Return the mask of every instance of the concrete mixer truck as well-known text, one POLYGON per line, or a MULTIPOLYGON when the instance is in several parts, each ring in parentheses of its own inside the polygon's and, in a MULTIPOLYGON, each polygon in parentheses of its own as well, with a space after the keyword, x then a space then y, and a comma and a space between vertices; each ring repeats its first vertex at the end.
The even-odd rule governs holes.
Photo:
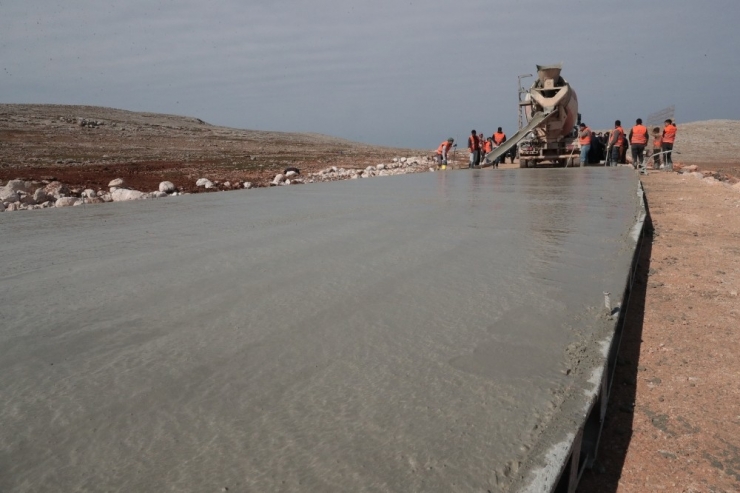
POLYGON ((497 159, 507 154, 514 146, 518 146, 520 167, 534 167, 543 163, 549 163, 555 166, 573 166, 579 162, 579 147, 577 135, 578 111, 578 103, 576 93, 569 84, 561 75, 561 64, 545 66, 537 66, 537 78, 520 103, 526 119, 526 125, 503 144, 485 156, 483 166, 493 163, 497 159))

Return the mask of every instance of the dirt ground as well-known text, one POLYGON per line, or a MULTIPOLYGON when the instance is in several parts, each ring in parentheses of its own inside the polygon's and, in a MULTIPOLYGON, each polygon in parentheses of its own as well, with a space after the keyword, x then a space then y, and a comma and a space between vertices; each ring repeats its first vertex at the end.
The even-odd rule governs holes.
POLYGON ((59 181, 73 188, 107 189, 108 182, 121 177, 131 188, 146 192, 156 191, 161 180, 171 181, 182 192, 203 192, 194 183, 202 177, 221 182, 251 181, 256 186, 264 186, 287 167, 298 167, 304 175, 331 166, 359 168, 390 162, 393 157, 431 154, 429 150, 398 149, 367 145, 319 134, 245 130, 211 125, 196 118, 136 112, 88 106, 34 105, 0 104, 0 182, 14 179, 59 181))
MULTIPOLYGON (((654 171, 643 178, 651 219, 641 256, 596 467, 584 473, 578 492, 740 492, 740 357, 740 189, 678 173, 654 171)), ((194 191, 197 178, 265 183, 289 165, 311 172, 333 165, 359 168, 389 161, 392 157, 433 152, 368 146, 321 135, 240 130, 213 126, 194 118, 129 112, 95 107, 34 105, 0 105, 0 179, 56 179, 72 186, 102 189, 114 178, 123 177, 134 189, 154 191, 161 180, 170 180, 183 191, 194 191)), ((699 167, 729 184, 740 180, 740 121, 719 120, 679 124, 674 161, 699 167)), ((457 150, 456 165, 466 165, 467 157, 463 150, 457 150)), ((501 168, 516 168, 518 164, 504 164, 501 168)))

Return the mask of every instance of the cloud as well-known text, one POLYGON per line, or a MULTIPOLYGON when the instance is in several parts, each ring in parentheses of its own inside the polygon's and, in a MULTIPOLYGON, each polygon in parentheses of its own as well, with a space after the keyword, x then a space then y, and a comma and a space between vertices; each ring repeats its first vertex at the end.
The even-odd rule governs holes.
POLYGON ((736 98, 728 98, 724 81, 737 79, 739 37, 732 24, 740 12, 740 4, 733 1, 714 1, 711 9, 696 3, 678 5, 666 0, 647 2, 621 1, 616 10, 600 2, 530 0, 514 2, 428 0, 424 2, 373 1, 341 2, 332 0, 224 1, 23 1, 14 0, 0 5, 0 85, 3 101, 89 104, 199 116, 213 123, 248 128, 320 132, 378 144, 433 147, 441 136, 464 136, 472 128, 491 130, 500 125, 515 131, 516 75, 533 72, 536 63, 564 62, 563 74, 577 89, 582 114, 592 127, 608 126, 616 118, 626 120, 675 103, 679 120, 734 117, 740 108, 736 98))

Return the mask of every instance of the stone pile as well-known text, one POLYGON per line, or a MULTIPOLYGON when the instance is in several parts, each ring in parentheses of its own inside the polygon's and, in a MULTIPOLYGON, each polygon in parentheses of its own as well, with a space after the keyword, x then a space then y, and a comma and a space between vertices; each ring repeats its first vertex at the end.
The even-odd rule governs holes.
POLYGON ((306 179, 296 178, 296 172, 289 171, 284 174, 278 174, 270 184, 271 186, 288 185, 296 183, 310 183, 343 180, 348 179, 356 179, 396 175, 429 171, 436 169, 430 166, 434 164, 428 157, 402 157, 395 158, 389 163, 383 163, 373 166, 368 166, 364 168, 347 168, 332 166, 308 175, 306 179))
MULTIPOLYGON (((168 197, 182 194, 172 182, 164 181, 159 184, 157 191, 145 192, 132 189, 119 177, 108 183, 108 190, 72 189, 57 181, 35 181, 11 180, 0 188, 0 211, 32 210, 53 207, 63 207, 110 202, 116 202, 168 197)), ((346 168, 333 166, 307 175, 304 179, 297 168, 289 168, 274 177, 268 186, 284 186, 298 184, 388 176, 429 171, 435 171, 433 160, 428 157, 399 157, 389 162, 363 168, 346 168)), ((250 189, 254 187, 253 182, 227 181, 222 183, 204 178, 196 180, 196 187, 212 190, 250 189)))
POLYGON ((702 180, 702 182, 708 185, 719 185, 731 188, 736 191, 740 192, 740 181, 738 181, 734 178, 725 174, 713 171, 705 170, 703 171, 696 165, 683 166, 676 163, 672 169, 683 176, 690 176, 702 180))
POLYGON ((63 207, 124 201, 149 199, 181 195, 173 183, 167 181, 159 183, 159 190, 148 193, 130 189, 125 183, 123 179, 118 178, 110 181, 108 191, 88 189, 71 189, 66 185, 56 181, 36 181, 10 180, 0 188, 0 211, 34 210, 55 207, 63 207))

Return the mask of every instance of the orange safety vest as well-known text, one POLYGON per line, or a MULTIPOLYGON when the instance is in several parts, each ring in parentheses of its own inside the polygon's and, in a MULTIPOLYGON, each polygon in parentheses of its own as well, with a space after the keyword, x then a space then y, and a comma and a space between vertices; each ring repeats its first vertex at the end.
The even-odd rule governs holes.
POLYGON ((502 132, 497 132, 493 134, 493 140, 496 144, 497 146, 502 144, 506 139, 506 135, 502 132))
POLYGON ((471 135, 468 140, 468 149, 472 152, 479 149, 480 148, 480 144, 478 136, 476 134, 475 136, 471 135))
POLYGON ((675 140, 676 130, 676 125, 670 124, 664 128, 663 134, 662 143, 668 143, 673 144, 675 140))
POLYGON ((435 154, 442 155, 444 154, 445 147, 448 152, 452 145, 449 141, 443 141, 439 146, 435 154))
POLYGON ((624 132, 623 127, 619 126, 614 129, 614 132, 618 132, 618 136, 615 144, 613 145, 616 147, 622 147, 624 143, 624 132))
POLYGON ((591 131, 589 127, 585 127, 579 134, 579 143, 581 146, 590 145, 591 141, 591 131), (585 134, 586 135, 582 135, 580 134, 585 134))
POLYGON ((636 144, 641 145, 647 144, 648 138, 648 131, 646 127, 640 124, 636 125, 632 128, 632 144, 636 144))
POLYGON ((660 136, 656 135, 653 138, 653 147, 658 149, 661 148, 662 140, 662 139, 660 136))
POLYGON ((484 143, 484 152, 486 153, 490 153, 493 149, 493 144, 491 141, 487 140, 484 143))

